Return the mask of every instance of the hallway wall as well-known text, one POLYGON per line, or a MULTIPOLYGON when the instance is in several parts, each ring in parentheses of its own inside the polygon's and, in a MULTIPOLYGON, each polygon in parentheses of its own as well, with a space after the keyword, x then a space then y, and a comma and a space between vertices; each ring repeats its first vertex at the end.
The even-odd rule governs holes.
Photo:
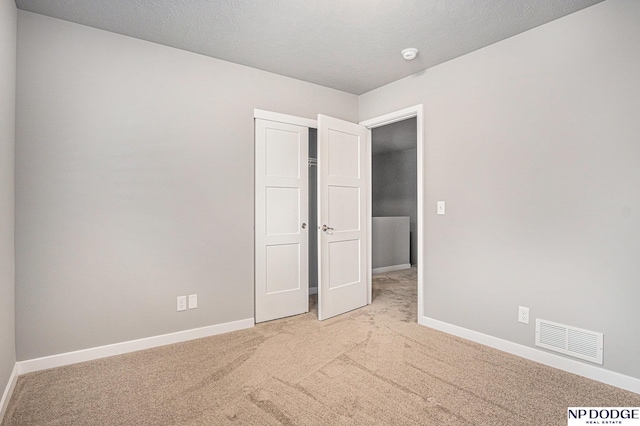
MULTIPOLYGON (((388 152, 372 156, 372 204, 373 216, 408 216, 410 220, 410 260, 412 265, 418 265, 417 245, 417 148, 407 150, 388 152)), ((416 120, 412 120, 414 127, 416 120)))

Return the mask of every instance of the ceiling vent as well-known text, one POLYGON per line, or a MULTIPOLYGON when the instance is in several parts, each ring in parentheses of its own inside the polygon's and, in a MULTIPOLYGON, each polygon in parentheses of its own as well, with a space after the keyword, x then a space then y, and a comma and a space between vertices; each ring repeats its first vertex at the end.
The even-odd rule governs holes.
POLYGON ((603 334, 556 323, 540 319, 536 319, 536 341, 534 345, 567 355, 599 364, 603 365, 603 334))

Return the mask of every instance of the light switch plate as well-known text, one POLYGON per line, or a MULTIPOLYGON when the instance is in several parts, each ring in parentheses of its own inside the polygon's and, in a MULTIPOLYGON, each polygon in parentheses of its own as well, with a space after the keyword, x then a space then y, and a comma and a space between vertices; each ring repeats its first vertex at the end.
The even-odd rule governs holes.
POLYGON ((445 213, 445 201, 438 201, 437 204, 437 214, 442 215, 446 214, 445 213))
POLYGON ((197 294, 192 294, 188 296, 188 309, 193 309, 197 308, 197 294))

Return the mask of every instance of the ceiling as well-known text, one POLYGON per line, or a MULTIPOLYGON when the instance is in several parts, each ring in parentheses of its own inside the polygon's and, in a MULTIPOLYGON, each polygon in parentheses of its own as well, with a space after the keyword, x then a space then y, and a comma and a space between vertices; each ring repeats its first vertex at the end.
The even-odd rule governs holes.
POLYGON ((359 95, 386 84, 499 41, 597 3, 601 0, 281 0, 16 0, 17 8, 249 66, 359 95), (417 47, 421 52, 413 62, 405 62, 399 52, 406 47, 417 47))

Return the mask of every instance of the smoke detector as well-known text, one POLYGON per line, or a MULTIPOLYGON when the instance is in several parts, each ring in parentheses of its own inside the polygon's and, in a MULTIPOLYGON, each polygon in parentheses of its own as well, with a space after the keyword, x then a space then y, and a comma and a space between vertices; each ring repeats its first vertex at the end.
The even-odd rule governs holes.
POLYGON ((418 49, 414 48, 407 48, 403 50, 402 49, 401 54, 404 60, 409 61, 415 59, 418 53, 418 49))

